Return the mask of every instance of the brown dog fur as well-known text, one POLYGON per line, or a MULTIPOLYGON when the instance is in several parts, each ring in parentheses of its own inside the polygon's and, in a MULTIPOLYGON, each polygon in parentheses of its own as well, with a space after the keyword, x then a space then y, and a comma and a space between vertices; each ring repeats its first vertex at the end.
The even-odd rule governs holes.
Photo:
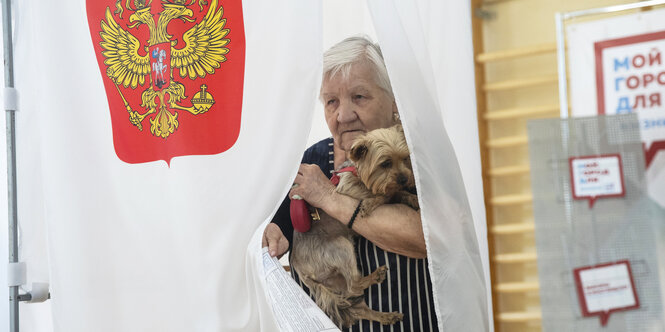
MULTIPOLYGON (((313 223, 309 232, 305 233, 294 232, 294 240, 291 256, 291 265, 298 273, 302 281, 309 289, 317 304, 340 328, 352 326, 360 318, 379 322, 385 325, 391 325, 403 319, 403 314, 396 312, 382 312, 371 310, 364 301, 364 290, 370 286, 385 281, 387 266, 381 266, 367 276, 362 276, 358 270, 354 249, 353 238, 356 234, 345 225, 320 211, 321 220, 313 223)), ((409 153, 401 125, 389 128, 374 130, 358 138, 351 147, 350 158, 356 165, 358 177, 349 172, 341 173, 337 192, 362 200, 360 217, 368 216, 375 208, 384 203, 404 203, 418 210, 417 196, 406 191, 411 188, 415 193, 415 184, 409 158, 409 153)))

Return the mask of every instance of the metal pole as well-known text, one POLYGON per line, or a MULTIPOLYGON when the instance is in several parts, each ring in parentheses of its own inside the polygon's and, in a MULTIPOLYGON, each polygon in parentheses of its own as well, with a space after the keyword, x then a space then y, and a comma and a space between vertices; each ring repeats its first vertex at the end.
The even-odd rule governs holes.
MULTIPOLYGON (((6 110, 7 163, 8 214, 9 234, 9 262, 12 263, 18 262, 17 206, 16 165, 15 124, 15 110, 6 110)), ((13 54, 12 33, 11 5, 10 0, 2 0, 3 38, 5 81, 5 88, 14 88, 13 54)), ((19 332, 19 293, 18 286, 10 286, 9 291, 10 323, 10 332, 19 332)))

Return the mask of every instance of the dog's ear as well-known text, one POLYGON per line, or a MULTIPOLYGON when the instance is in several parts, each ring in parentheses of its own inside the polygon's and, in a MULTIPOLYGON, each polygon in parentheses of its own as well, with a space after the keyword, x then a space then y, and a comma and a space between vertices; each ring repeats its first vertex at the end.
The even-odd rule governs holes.
POLYGON ((349 159, 350 157, 351 161, 356 162, 360 160, 367 154, 368 148, 365 140, 363 139, 359 139, 353 144, 351 149, 349 159))

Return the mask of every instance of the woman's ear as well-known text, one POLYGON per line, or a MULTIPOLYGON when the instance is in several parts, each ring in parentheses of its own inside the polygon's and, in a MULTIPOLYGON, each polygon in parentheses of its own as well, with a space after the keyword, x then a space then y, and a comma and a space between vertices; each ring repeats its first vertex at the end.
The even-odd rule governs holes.
POLYGON ((397 107, 396 102, 397 101, 393 100, 392 105, 392 114, 393 122, 396 124, 400 124, 401 122, 397 107))

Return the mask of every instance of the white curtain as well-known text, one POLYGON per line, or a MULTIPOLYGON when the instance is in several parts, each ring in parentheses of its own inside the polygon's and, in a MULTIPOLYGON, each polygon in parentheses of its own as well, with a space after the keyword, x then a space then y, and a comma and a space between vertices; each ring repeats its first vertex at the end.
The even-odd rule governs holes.
MULTIPOLYGON (((169 168, 162 162, 129 165, 119 160, 114 153, 108 103, 90 39, 84 0, 72 0, 53 3, 17 3, 17 86, 22 94, 18 137, 22 259, 29 264, 29 282, 50 282, 53 299, 45 304, 22 305, 22 331, 231 331, 276 330, 271 310, 266 304, 258 255, 261 230, 288 189, 303 150, 320 81, 322 37, 320 1, 247 1, 243 4, 247 48, 242 125, 239 139, 231 150, 217 155, 174 158, 169 168)), ((444 331, 477 331, 490 329, 486 243, 475 112, 469 7, 462 3, 369 1, 376 32, 385 56, 416 161, 432 275, 438 297, 437 309, 444 331)))
POLYGON ((480 157, 480 147, 476 106, 475 83, 471 21, 471 3, 462 1, 431 1, 427 2, 418 2, 418 10, 432 67, 438 101, 446 130, 456 153, 470 206, 482 263, 486 287, 489 328, 490 332, 494 330, 491 294, 491 282, 489 268, 489 256, 487 236, 487 226, 482 177, 482 167, 480 157))
MULTIPOLYGON (((246 41, 245 81, 240 136, 232 149, 216 155, 175 157, 169 167, 162 161, 128 165, 115 154, 107 97, 93 48, 83 0, 51 2, 21 2, 17 17, 16 60, 17 86, 21 94, 21 110, 19 114, 20 210, 22 233, 22 258, 29 266, 30 281, 50 281, 51 288, 52 326, 55 331, 236 331, 275 330, 275 325, 251 256, 259 247, 248 247, 253 234, 269 218, 286 191, 302 154, 320 81, 321 55, 321 11, 319 2, 254 0, 243 3, 246 41), (48 237, 48 246, 32 245, 48 237)), ((22 331, 48 331, 51 323, 37 305, 22 305, 22 331)), ((115 1, 109 2, 112 11, 115 1)))
MULTIPOLYGON (((421 203, 421 214, 427 242, 431 273, 439 323, 443 331, 487 331, 490 327, 488 292, 486 287, 487 270, 483 268, 483 257, 486 253, 486 242, 483 237, 484 251, 480 251, 464 180, 455 153, 455 149, 448 136, 441 114, 446 114, 448 127, 473 128, 464 137, 476 137, 475 115, 472 57, 469 19, 456 17, 469 17, 469 8, 465 6, 444 6, 433 2, 416 2, 368 0, 378 38, 383 51, 414 162, 414 167, 421 203), (431 56, 440 50, 442 65, 443 77, 434 77, 431 56), (458 112, 465 112, 464 116, 454 116, 458 112), (440 94, 438 88, 447 91, 440 94)), ((480 175, 478 162, 471 162, 477 155, 477 149, 472 145, 469 154, 475 155, 464 163, 472 172, 468 180, 480 175)), ((482 187, 475 186, 469 191, 475 199, 481 199, 482 187)), ((462 133, 456 130, 458 142, 462 133)), ((481 215, 475 215, 477 219, 484 220, 481 215)), ((483 226, 480 235, 485 235, 483 226)))

